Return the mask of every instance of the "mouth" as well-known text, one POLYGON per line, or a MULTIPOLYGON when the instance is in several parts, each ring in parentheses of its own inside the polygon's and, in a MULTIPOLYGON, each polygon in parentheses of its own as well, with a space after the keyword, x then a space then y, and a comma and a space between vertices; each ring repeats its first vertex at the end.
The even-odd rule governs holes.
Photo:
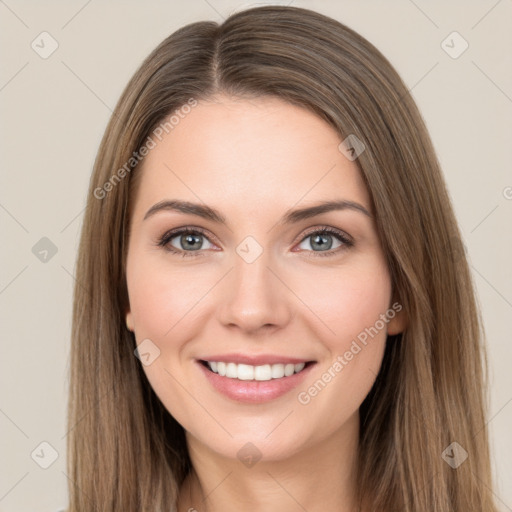
POLYGON ((255 366, 219 361, 196 360, 197 367, 215 392, 235 402, 251 405, 262 404, 283 397, 288 396, 291 391, 303 383, 315 366, 317 361, 306 361, 283 364, 266 364, 255 366))
POLYGON ((231 362, 215 361, 199 360, 199 363, 212 373, 230 379, 235 379, 241 381, 254 381, 259 382, 277 380, 287 378, 300 373, 316 363, 315 361, 309 361, 297 363, 283 363, 258 365, 238 364, 231 362))

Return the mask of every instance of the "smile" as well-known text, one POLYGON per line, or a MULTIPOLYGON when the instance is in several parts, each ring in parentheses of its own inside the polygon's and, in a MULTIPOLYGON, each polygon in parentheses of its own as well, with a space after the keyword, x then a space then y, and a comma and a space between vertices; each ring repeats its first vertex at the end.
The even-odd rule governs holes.
POLYGON ((198 360, 195 363, 214 390, 225 397, 235 401, 251 404, 264 403, 278 398, 288 393, 301 384, 309 373, 316 365, 315 361, 281 364, 265 364, 256 366, 245 364, 239 364, 231 362, 198 360))

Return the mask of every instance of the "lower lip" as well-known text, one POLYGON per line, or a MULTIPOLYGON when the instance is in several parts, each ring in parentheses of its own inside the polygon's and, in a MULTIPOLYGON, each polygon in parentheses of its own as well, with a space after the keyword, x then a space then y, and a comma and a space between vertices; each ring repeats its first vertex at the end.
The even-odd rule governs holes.
POLYGON ((310 364, 300 372, 287 377, 265 381, 245 381, 221 376, 205 367, 201 362, 197 361, 197 363, 208 380, 216 390, 231 399, 239 402, 250 403, 261 403, 273 400, 284 395, 300 384, 306 377, 310 371, 315 365, 315 363, 310 364))

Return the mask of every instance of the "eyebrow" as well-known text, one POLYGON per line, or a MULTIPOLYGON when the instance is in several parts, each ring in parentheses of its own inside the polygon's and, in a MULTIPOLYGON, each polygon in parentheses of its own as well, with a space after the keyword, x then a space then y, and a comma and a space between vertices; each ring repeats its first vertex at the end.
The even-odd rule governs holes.
MULTIPOLYGON (((288 210, 278 222, 278 224, 290 224, 299 222, 330 211, 349 210, 360 212, 372 219, 372 214, 362 205, 356 202, 347 200, 333 200, 321 202, 315 205, 293 210, 288 210)), ((174 211, 186 214, 192 214, 217 223, 226 225, 226 219, 219 211, 207 205, 178 200, 163 200, 152 206, 146 213, 143 220, 145 220, 159 212, 166 211, 174 211)))

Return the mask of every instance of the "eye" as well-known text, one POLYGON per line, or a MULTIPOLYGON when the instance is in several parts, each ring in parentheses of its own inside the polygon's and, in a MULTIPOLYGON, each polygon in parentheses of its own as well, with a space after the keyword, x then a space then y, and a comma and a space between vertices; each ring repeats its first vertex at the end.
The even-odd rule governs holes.
POLYGON ((214 247, 208 239, 204 231, 199 228, 186 227, 166 232, 158 241, 158 245, 164 248, 170 252, 178 254, 184 257, 200 255, 195 253, 202 250, 212 248, 203 246, 205 241, 213 247, 214 247))
POLYGON ((318 253, 314 256, 330 256, 343 250, 353 246, 353 241, 342 231, 326 226, 321 228, 317 228, 313 231, 310 232, 303 238, 299 247, 313 253, 318 253), (338 245, 333 248, 333 239, 338 242, 338 245), (311 249, 307 248, 308 244, 311 249))
MULTIPOLYGON (((164 233, 157 242, 158 246, 162 247, 167 251, 185 257, 202 255, 201 251, 214 248, 215 246, 209 239, 205 231, 200 228, 193 227, 189 227, 178 228, 164 233), (205 243, 211 245, 205 247, 205 243)), ((304 236, 299 245, 300 249, 310 253, 315 256, 332 256, 354 245, 350 237, 340 230, 327 226, 322 226, 311 231, 304 236), (333 238, 338 245, 333 246, 333 238)))

